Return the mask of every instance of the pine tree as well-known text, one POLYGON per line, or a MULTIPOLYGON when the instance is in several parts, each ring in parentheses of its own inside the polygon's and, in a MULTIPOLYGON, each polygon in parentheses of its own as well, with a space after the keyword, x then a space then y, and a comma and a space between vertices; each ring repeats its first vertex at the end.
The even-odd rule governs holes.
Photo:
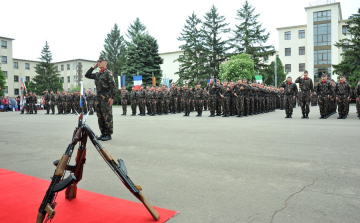
POLYGON ((146 30, 146 26, 141 23, 139 18, 137 17, 135 21, 128 27, 128 33, 125 35, 131 40, 138 34, 148 34, 148 32, 144 30, 146 30))
POLYGON ((190 86, 194 86, 199 81, 205 84, 208 77, 208 75, 204 69, 204 55, 203 42, 201 30, 199 27, 202 23, 200 19, 193 12, 191 16, 188 17, 180 35, 181 35, 177 40, 186 42, 178 47, 185 52, 184 53, 183 56, 177 59, 180 64, 179 72, 177 72, 179 78, 178 83, 182 83, 187 82, 190 86))
POLYGON ((122 74, 124 67, 126 63, 126 45, 124 39, 124 38, 120 33, 120 31, 117 24, 115 23, 113 28, 107 36, 105 40, 104 49, 101 53, 101 55, 105 57, 108 61, 107 68, 113 73, 115 81, 117 82, 118 78, 116 77, 122 74))
POLYGON ((358 8, 357 14, 353 14, 350 20, 346 22, 347 26, 348 33, 346 34, 347 38, 340 40, 334 44, 337 47, 343 49, 342 57, 342 61, 337 65, 333 65, 334 69, 334 73, 346 76, 352 88, 356 86, 360 77, 360 8, 358 8))
POLYGON ((46 89, 55 91, 57 90, 61 90, 63 89, 60 74, 56 69, 55 71, 55 67, 53 63, 51 63, 52 59, 52 54, 49 48, 47 41, 46 42, 46 43, 42 50, 40 59, 38 58, 41 62, 35 66, 35 72, 38 74, 31 80, 36 84, 36 88, 35 92, 38 94, 42 94, 46 89))
POLYGON ((241 53, 250 54, 254 62, 255 70, 264 69, 267 65, 264 64, 263 61, 275 53, 274 46, 271 45, 267 46, 262 45, 266 43, 271 33, 266 33, 266 29, 262 29, 262 24, 257 21, 260 15, 261 14, 254 14, 255 8, 246 0, 241 9, 238 10, 236 19, 242 23, 235 25, 236 29, 231 32, 235 35, 231 40, 231 45, 234 50, 234 54, 241 53))
POLYGON ((207 73, 209 79, 211 75, 217 79, 220 71, 220 64, 226 60, 227 52, 229 48, 227 40, 223 40, 223 35, 231 31, 227 28, 229 24, 225 22, 225 17, 218 14, 217 9, 213 4, 210 10, 204 17, 205 19, 202 29, 202 33, 204 40, 204 54, 206 62, 204 69, 207 73))
POLYGON ((160 56, 158 52, 158 44, 156 39, 148 34, 143 35, 141 34, 137 34, 128 45, 127 58, 125 70, 126 80, 126 84, 128 88, 133 85, 133 76, 136 76, 137 74, 142 75, 142 81, 143 85, 152 85, 152 72, 156 80, 157 85, 161 84, 162 72, 159 64, 163 64, 163 60, 160 56))
MULTIPOLYGON (((273 60, 270 65, 261 72, 262 77, 263 75, 264 83, 268 85, 275 86, 275 63, 273 60)), ((277 59, 277 86, 280 86, 281 82, 282 82, 286 79, 286 75, 284 66, 283 66, 282 62, 278 56, 277 59)))
POLYGON ((4 75, 2 70, 1 69, 1 63, 0 65, 0 96, 4 96, 5 95, 4 90, 5 92, 6 79, 5 75, 4 75))

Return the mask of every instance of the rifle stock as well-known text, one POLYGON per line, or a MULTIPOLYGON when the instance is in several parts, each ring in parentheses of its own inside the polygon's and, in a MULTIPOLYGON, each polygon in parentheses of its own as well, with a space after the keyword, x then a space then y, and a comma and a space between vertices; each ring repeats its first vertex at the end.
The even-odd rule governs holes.
POLYGON ((154 219, 154 220, 158 220, 159 218, 159 214, 155 209, 145 198, 142 194, 143 193, 139 192, 139 196, 138 198, 144 205, 147 209, 154 219))

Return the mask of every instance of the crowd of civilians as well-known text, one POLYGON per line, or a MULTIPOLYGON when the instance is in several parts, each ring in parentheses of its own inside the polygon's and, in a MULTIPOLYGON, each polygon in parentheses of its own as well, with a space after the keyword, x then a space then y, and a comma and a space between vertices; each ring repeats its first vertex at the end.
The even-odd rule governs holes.
MULTIPOLYGON (((16 97, 3 96, 0 101, 0 112, 5 112, 12 111, 12 112, 16 111, 20 111, 20 105, 21 99, 20 101, 20 96, 16 97)), ((44 109, 44 99, 41 97, 39 97, 36 104, 38 110, 40 110, 44 109)))

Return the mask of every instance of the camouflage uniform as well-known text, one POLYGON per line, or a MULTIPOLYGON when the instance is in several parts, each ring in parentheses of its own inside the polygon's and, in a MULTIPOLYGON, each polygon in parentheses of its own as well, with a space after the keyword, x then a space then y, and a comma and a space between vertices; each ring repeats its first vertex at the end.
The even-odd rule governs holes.
POLYGON ((284 95, 285 95, 283 90, 280 90, 280 110, 284 110, 285 108, 285 106, 284 101, 285 103, 284 99, 284 95))
POLYGON ((163 106, 164 110, 164 114, 168 114, 169 110, 170 98, 171 97, 170 92, 166 89, 165 88, 164 95, 164 101, 163 106))
POLYGON ((338 108, 339 116, 344 119, 347 114, 347 110, 346 105, 347 107, 347 100, 350 93, 350 85, 346 82, 338 82, 340 83, 336 83, 335 90, 338 104, 338 108))
POLYGON ((50 95, 51 94, 47 93, 43 96, 45 100, 45 108, 47 112, 46 114, 49 114, 50 108, 49 101, 50 103, 50 95))
POLYGON ((163 93, 161 89, 160 88, 157 92, 156 96, 157 98, 157 113, 160 115, 164 114, 163 113, 164 108, 163 107, 163 93))
MULTIPOLYGON (((75 111, 79 113, 81 112, 80 107, 80 95, 77 93, 75 93, 72 98, 72 107, 75 111)), ((84 105, 86 103, 83 103, 83 107, 84 105)))
POLYGON ((313 83, 312 79, 308 77, 303 77, 305 78, 298 77, 295 81, 295 83, 299 83, 299 86, 301 90, 301 94, 299 97, 299 99, 301 103, 302 114, 307 117, 310 111, 309 105, 311 92, 313 88, 313 83))
POLYGON ((316 92, 313 92, 311 99, 311 106, 317 106, 317 98, 318 100, 316 92))
POLYGON ((354 95, 355 93, 356 101, 357 117, 359 117, 360 119, 360 81, 355 88, 354 95))
POLYGON ((177 89, 174 87, 173 86, 170 90, 170 94, 171 96, 170 101, 171 99, 170 104, 170 109, 172 114, 175 114, 177 110, 177 89))
POLYGON ((89 110, 89 114, 92 115, 93 115, 94 109, 93 111, 94 103, 94 95, 90 92, 89 91, 87 98, 89 110))
POLYGON ((230 113, 230 105, 231 97, 233 96, 233 92, 232 92, 230 87, 224 87, 224 92, 222 94, 224 98, 223 99, 224 102, 223 109, 224 112, 223 117, 229 117, 230 113))
POLYGON ((131 107, 132 111, 132 115, 136 115, 136 109, 137 105, 138 97, 137 91, 134 90, 130 92, 131 107))
POLYGON ((52 114, 55 114, 55 103, 56 99, 54 94, 50 94, 50 108, 52 112, 52 114))
POLYGON ((125 90, 121 89, 121 102, 123 111, 123 115, 126 115, 127 111, 127 103, 129 95, 127 90, 125 90))
POLYGON ((236 104, 235 102, 236 110, 239 118, 240 117, 243 115, 244 115, 244 93, 243 95, 244 89, 243 84, 239 84, 239 83, 234 86, 234 90, 237 96, 236 97, 236 104))
POLYGON ((298 91, 297 86, 295 83, 283 82, 280 86, 284 88, 285 100, 285 109, 287 117, 288 119, 289 117, 291 118, 293 111, 293 107, 294 95, 296 98, 298 91))
POLYGON ((96 99, 97 102, 96 111, 98 119, 99 128, 102 135, 112 135, 113 131, 113 123, 112 106, 109 105, 109 99, 114 99, 116 92, 114 77, 113 78, 112 72, 105 68, 99 72, 92 73, 94 69, 90 68, 85 75, 85 77, 91 79, 95 79, 96 91, 97 92, 96 99))
POLYGON ((204 91, 204 95, 203 93, 204 98, 203 103, 204 106, 203 107, 205 111, 208 109, 208 95, 205 89, 204 91))
POLYGON ((243 84, 244 86, 244 91, 243 89, 244 93, 244 116, 248 116, 250 112, 250 90, 251 90, 249 85, 247 84, 243 84))
POLYGON ((194 95, 195 105, 195 109, 197 112, 199 117, 200 116, 202 115, 203 106, 204 94, 203 89, 199 88, 200 89, 195 89, 194 95))
MULTIPOLYGON (((151 114, 151 109, 150 100, 151 102, 150 95, 151 91, 150 90, 146 90, 145 95, 145 103, 147 111, 147 114, 151 114)), ((139 97, 139 90, 137 93, 139 97)), ((138 102, 139 104, 139 100, 138 98, 138 102)), ((139 108, 140 110, 140 105, 139 108)))
POLYGON ((151 110, 151 115, 154 116, 156 115, 156 92, 155 90, 151 90, 149 94, 151 110))
POLYGON ((210 116, 214 117, 215 115, 216 102, 218 95, 220 95, 219 91, 215 85, 215 88, 210 88, 209 93, 208 91, 209 97, 209 102, 210 116))
POLYGON ((181 87, 180 90, 178 88, 177 92, 177 112, 179 113, 183 111, 183 102, 182 97, 183 99, 182 93, 183 95, 183 90, 181 87))
POLYGON ((66 95, 64 92, 61 96, 61 114, 66 114, 66 110, 67 104, 66 99, 66 95))
POLYGON ((66 106, 66 113, 69 114, 71 110, 73 100, 71 95, 67 94, 66 95, 65 99, 66 97, 66 103, 67 101, 66 106))
POLYGON ((33 95, 31 101, 32 101, 32 105, 33 109, 35 112, 36 115, 37 113, 37 105, 36 107, 37 100, 37 96, 35 95, 33 95))
POLYGON ((328 107, 329 96, 333 94, 333 88, 331 85, 330 81, 322 81, 318 83, 316 91, 318 96, 319 107, 320 111, 321 118, 325 118, 328 114, 328 107))
POLYGON ((142 89, 138 91, 139 105, 140 115, 145 115, 145 111, 146 99, 146 91, 143 89, 142 89))
POLYGON ((191 93, 190 89, 184 89, 183 92, 182 96, 183 95, 184 110, 185 114, 184 116, 188 116, 190 112, 190 105, 191 97, 191 93))

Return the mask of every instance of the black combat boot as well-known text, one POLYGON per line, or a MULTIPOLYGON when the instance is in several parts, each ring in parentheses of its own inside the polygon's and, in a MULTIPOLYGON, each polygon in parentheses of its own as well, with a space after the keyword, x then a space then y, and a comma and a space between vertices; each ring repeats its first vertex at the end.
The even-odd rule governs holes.
POLYGON ((100 140, 106 135, 103 134, 98 137, 96 138, 99 140, 100 140))
POLYGON ((306 117, 304 118, 309 119, 308 114, 309 113, 306 113, 306 117))
POLYGON ((111 136, 112 135, 104 135, 101 140, 103 141, 107 141, 112 139, 111 136))
POLYGON ((289 118, 289 115, 287 113, 285 118, 289 118))
POLYGON ((336 119, 343 119, 343 116, 342 115, 338 115, 340 116, 336 119))
POLYGON ((306 118, 305 113, 302 114, 304 115, 300 118, 305 119, 306 118))

